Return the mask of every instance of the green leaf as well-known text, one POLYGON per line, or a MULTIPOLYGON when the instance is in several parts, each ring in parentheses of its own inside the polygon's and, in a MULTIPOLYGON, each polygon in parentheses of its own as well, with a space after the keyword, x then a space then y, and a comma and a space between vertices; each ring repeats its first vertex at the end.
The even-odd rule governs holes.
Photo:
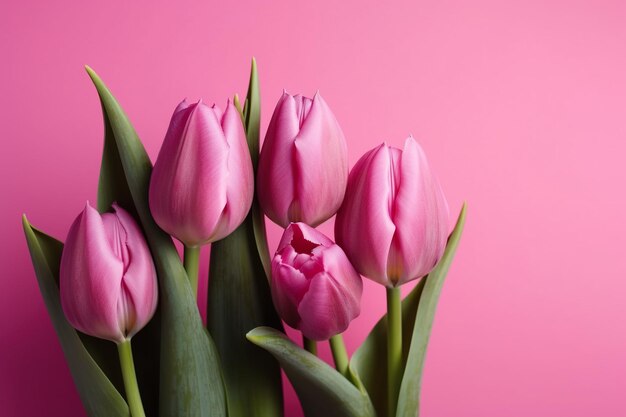
POLYGON ((266 327, 259 327, 248 333, 247 338, 255 344, 265 349, 277 358, 294 387, 307 417, 376 417, 375 411, 366 392, 360 390, 334 369, 320 359, 296 345, 282 333, 274 329, 266 327))
MULTIPOLYGON (((253 57, 252 62, 248 90, 243 113, 245 130, 254 170, 256 174, 260 149, 260 93, 256 60, 253 57)), ((266 235, 266 230, 264 216, 261 210, 257 199, 255 197, 251 211, 254 236, 259 255, 268 281, 271 273, 269 250, 266 235)))
MULTIPOLYGON (((156 417, 159 413, 159 386, 160 364, 161 315, 159 306, 152 319, 133 339, 133 356, 140 392, 146 415, 156 417)), ((116 202, 138 218, 137 211, 127 182, 118 150, 114 140, 105 140, 98 187, 98 210, 102 213, 109 211, 112 203, 116 202)), ((113 129, 107 117, 104 116, 105 138, 111 138, 115 135, 113 129)), ((114 348, 107 354, 119 364, 118 349, 114 348)))
MULTIPOLYGON (((253 218, 263 218, 255 199, 252 209, 241 226, 226 238, 212 244, 211 251, 207 313, 209 331, 213 336, 221 358, 228 399, 229 417, 260 416, 274 417, 283 416, 282 384, 279 364, 271 355, 246 340, 245 334, 258 326, 271 326, 282 330, 282 324, 274 309, 268 283, 260 254, 264 250, 268 259, 267 242, 263 248, 256 247, 258 240, 266 243, 265 229, 255 228, 253 218)), ((255 64, 253 60, 248 97, 248 117, 244 119, 250 151, 255 159, 258 150, 258 128, 259 118, 250 115, 259 114, 258 87, 255 64)))
POLYGON ((466 217, 466 207, 464 203, 455 228, 450 236, 444 253, 438 264, 428 276, 421 296, 417 313, 404 374, 400 390, 396 417, 419 417, 420 403, 421 383, 427 347, 431 332, 435 313, 441 290, 461 237, 466 217))
MULTIPOLYGON (((129 409, 123 397, 104 372, 83 343, 79 334, 67 321, 61 307, 58 283, 59 267, 63 244, 55 239, 34 228, 24 216, 22 220, 27 242, 36 274, 40 290, 48 312, 58 336, 75 384, 82 402, 88 415, 94 417, 129 417, 129 409)), ((106 343, 115 350, 115 344, 111 342, 89 338, 94 342, 92 346, 93 352, 101 353, 98 348, 106 343)), ((119 362, 117 368, 119 375, 119 362)))
MULTIPOLYGON (((422 364, 416 369, 407 364, 409 353, 413 348, 414 338, 427 344, 437 299, 432 309, 429 326, 426 333, 420 328, 420 337, 415 338, 413 334, 417 331, 416 316, 421 309, 425 308, 421 300, 424 296, 424 290, 428 282, 437 281, 441 285, 457 248, 465 220, 465 205, 461 211, 456 225, 449 239, 443 257, 435 268, 428 276, 421 279, 415 287, 404 299, 402 303, 403 357, 403 366, 407 380, 411 378, 421 378, 425 348, 422 352, 422 364)), ((360 377, 370 396, 379 417, 389 417, 387 413, 387 372, 386 361, 379 358, 387 358, 387 320, 385 314, 375 326, 366 339, 352 357, 350 365, 353 372, 360 377)), ((419 400, 419 389, 410 396, 419 400)), ((432 300, 434 295, 438 299, 439 292, 435 295, 430 292, 428 296, 432 300)), ((408 392, 401 392, 400 396, 408 395, 408 392)), ((412 417, 418 415, 409 413, 412 417)))
POLYGON ((161 332, 159 382, 159 416, 226 416, 225 394, 217 351, 210 336, 203 327, 194 296, 179 256, 170 237, 158 227, 151 216, 148 204, 148 189, 152 166, 143 146, 124 112, 105 85, 93 70, 86 68, 97 90, 102 105, 105 129, 105 147, 99 187, 99 207, 105 207, 115 199, 138 218, 143 228, 153 256, 159 280, 159 295, 161 332))
POLYGON ((281 329, 281 323, 273 307, 270 291, 257 250, 252 232, 250 214, 246 221, 234 232, 223 240, 213 243, 211 250, 209 292, 207 307, 208 328, 216 343, 222 362, 223 373, 228 395, 228 408, 230 417, 258 416, 282 416, 282 389, 280 369, 279 365, 268 353, 247 341, 245 337, 246 333, 258 326, 270 326, 281 329))

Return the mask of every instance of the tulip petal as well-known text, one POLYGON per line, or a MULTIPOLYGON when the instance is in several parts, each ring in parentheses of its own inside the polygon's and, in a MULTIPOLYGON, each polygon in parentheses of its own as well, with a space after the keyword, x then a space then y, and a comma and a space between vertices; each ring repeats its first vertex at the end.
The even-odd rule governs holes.
POLYGON ((397 285, 419 278, 429 273, 443 254, 449 231, 449 209, 444 195, 439 183, 431 171, 423 150, 413 138, 410 137, 406 140, 400 163, 401 179, 394 206, 393 220, 397 227, 390 253, 390 267, 393 268, 391 260, 395 258, 400 271, 397 285))
POLYGON ((189 246, 195 246, 211 240, 219 220, 227 201, 226 188, 227 162, 229 147, 216 114, 206 105, 199 103, 174 115, 153 171, 150 186, 150 205, 152 213, 160 227, 189 246), (186 121, 183 128, 182 121, 184 117, 186 121))
POLYGON ((348 259, 341 247, 336 244, 334 244, 323 252, 320 257, 325 271, 330 273, 337 285, 342 289, 344 297, 348 301, 347 303, 352 307, 349 314, 351 320, 359 315, 360 311, 360 301, 363 289, 363 284, 360 276, 348 259))
POLYGON ((276 257, 272 265, 272 282, 271 291, 274 304, 279 314, 288 325, 294 328, 298 327, 301 319, 297 307, 309 287, 309 280, 299 271, 288 265, 281 262, 280 257, 276 257))
POLYGON ((60 291, 63 310, 70 323, 83 333, 117 342, 123 341, 125 337, 119 325, 117 313, 117 306, 124 266, 122 261, 111 248, 101 216, 96 210, 87 204, 83 212, 73 223, 68 234, 61 261, 60 272, 60 291))
POLYGON ((354 266, 359 273, 375 281, 387 286, 391 285, 387 275, 387 261, 395 227, 390 216, 389 202, 392 197, 391 182, 391 176, 390 151, 387 145, 383 144, 364 155, 353 168, 349 177, 346 197, 335 222, 335 233, 337 242, 346 253, 354 266))
POLYGON ((296 104, 294 98, 284 92, 276 107, 268 128, 259 158, 257 184, 258 190, 257 195, 262 209, 272 221, 286 228, 290 222, 287 214, 294 198, 294 190, 293 167, 294 162, 293 149, 293 142, 300 129, 298 119, 293 117, 296 111, 296 104))
POLYGON ((300 131, 294 141, 295 151, 294 178, 295 182, 294 195, 294 201, 290 210, 290 217, 292 221, 298 220, 315 227, 334 215, 341 205, 345 194, 348 175, 347 147, 343 133, 337 121, 327 104, 318 93, 314 98, 300 131))
POLYGON ((344 292, 333 278, 326 271, 318 274, 311 279, 309 289, 298 306, 298 312, 301 318, 300 329, 307 338, 314 340, 327 340, 332 336, 343 332, 348 326, 352 318, 358 316, 358 304, 355 308, 351 297, 346 298, 344 292))
POLYGON ((213 240, 219 240, 227 236, 242 223, 251 207, 254 191, 254 177, 252 163, 241 118, 236 108, 229 101, 221 121, 222 130, 229 146, 227 165, 226 190, 226 206, 218 227, 213 236, 213 240))
POLYGON ((128 331, 127 337, 131 337, 148 323, 156 311, 158 296, 158 289, 156 273, 153 261, 150 255, 150 251, 139 227, 130 214, 118 206, 113 204, 114 214, 104 214, 103 217, 108 216, 114 217, 124 230, 126 238, 124 243, 131 262, 127 263, 122 283, 121 302, 132 309, 132 320, 126 316, 125 327, 128 331))

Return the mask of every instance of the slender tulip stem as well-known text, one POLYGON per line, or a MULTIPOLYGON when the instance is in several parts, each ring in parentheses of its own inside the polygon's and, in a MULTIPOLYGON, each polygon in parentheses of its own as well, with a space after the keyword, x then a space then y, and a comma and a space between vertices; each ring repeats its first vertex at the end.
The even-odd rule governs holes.
POLYGON ((341 373, 342 375, 347 376, 348 367, 349 363, 349 359, 342 335, 340 334, 331 337, 329 341, 334 361, 337 371, 341 373))
POLYGON ((317 342, 314 340, 306 338, 303 334, 303 343, 304 349, 313 354, 317 356, 317 342))
POLYGON ((401 304, 401 294, 399 286, 392 288, 387 288, 387 315, 388 329, 387 350, 388 372, 388 415, 392 417, 396 415, 397 404, 402 372, 402 327, 401 304))
POLYGON ((199 257, 200 251, 200 246, 194 247, 189 247, 185 246, 184 251, 184 266, 188 276, 192 289, 195 298, 197 298, 198 286, 199 257))
POLYGON ((117 344, 118 351, 126 394, 126 398, 130 411, 131 417, 145 417, 145 413, 143 407, 136 376, 130 339, 117 344))

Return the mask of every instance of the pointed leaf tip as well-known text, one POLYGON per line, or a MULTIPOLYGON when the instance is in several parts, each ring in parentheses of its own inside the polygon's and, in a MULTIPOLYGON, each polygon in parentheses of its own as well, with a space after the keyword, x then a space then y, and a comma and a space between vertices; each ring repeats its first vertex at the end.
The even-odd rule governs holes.
POLYGON ((86 66, 84 67, 86 71, 92 80, 95 78, 98 78, 99 80, 99 77, 95 71, 88 65, 84 65, 86 66))

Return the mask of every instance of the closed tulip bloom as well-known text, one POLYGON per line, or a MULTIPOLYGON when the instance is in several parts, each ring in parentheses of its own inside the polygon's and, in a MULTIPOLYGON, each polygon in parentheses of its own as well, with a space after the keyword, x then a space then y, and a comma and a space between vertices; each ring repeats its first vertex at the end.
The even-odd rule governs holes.
POLYGON ((87 204, 84 210, 76 219, 70 228, 62 254, 60 269, 60 297, 63 310, 71 325, 86 334, 120 343, 128 340, 148 323, 154 314, 157 304, 157 284, 156 273, 149 249, 140 229, 130 214, 114 204, 113 212, 101 214, 87 204))
POLYGON ((271 283, 272 297, 278 313, 289 326, 301 330, 304 336, 313 340, 325 340, 344 331, 352 320, 360 314, 360 301, 362 293, 362 280, 349 261, 342 249, 323 234, 303 223, 293 223, 285 230, 277 251, 272 261, 272 278, 271 283))
POLYGON ((267 132, 260 156, 257 176, 258 198, 262 208, 270 219, 283 227, 287 227, 290 222, 302 222, 314 227, 332 217, 339 208, 344 197, 348 174, 347 147, 341 128, 327 104, 318 93, 311 99, 299 95, 293 96, 284 92, 276 107, 267 132))
POLYGON ((201 102, 189 104, 184 100, 175 110, 152 173, 149 192, 150 209, 155 220, 162 229, 182 242, 188 247, 195 247, 224 238, 237 228, 244 220, 251 206, 254 189, 254 180, 252 164, 240 115, 234 106, 229 101, 223 113, 215 104, 211 107, 201 102))
POLYGON ((413 138, 409 137, 405 142, 404 151, 383 144, 362 156, 350 173, 345 200, 337 215, 335 226, 335 233, 338 244, 342 246, 359 273, 390 288, 424 276, 432 270, 442 255, 445 248, 449 231, 449 211, 447 202, 439 183, 430 169, 423 150, 413 138))

